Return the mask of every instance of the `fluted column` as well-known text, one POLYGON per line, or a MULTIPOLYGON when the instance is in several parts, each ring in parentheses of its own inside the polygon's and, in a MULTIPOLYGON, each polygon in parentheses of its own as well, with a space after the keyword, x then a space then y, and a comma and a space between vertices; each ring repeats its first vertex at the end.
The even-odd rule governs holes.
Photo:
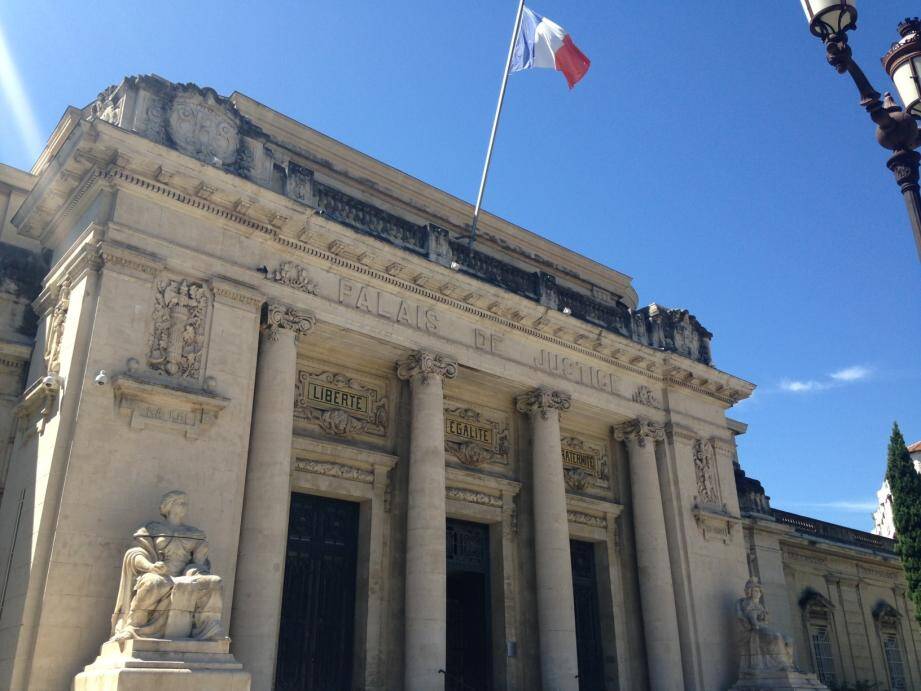
POLYGON ((405 676, 404 689, 408 691, 431 691, 444 689, 445 675, 439 672, 446 667, 446 531, 443 379, 456 377, 457 365, 442 356, 418 350, 397 364, 397 376, 410 382, 412 398, 407 520, 405 597, 405 676))
POLYGON ((664 427, 645 419, 637 419, 614 428, 615 438, 626 442, 628 448, 637 561, 650 687, 651 691, 684 691, 684 682, 675 597, 667 541, 662 498, 655 453, 655 442, 664 440, 664 427))
POLYGON ((567 394, 543 388, 539 388, 516 399, 518 411, 530 414, 531 421, 532 453, 532 480, 534 511, 536 577, 542 687, 546 691, 578 691, 578 663, 569 530, 560 436, 560 412, 570 407, 571 399, 567 394))
POLYGON ((284 575, 290 497, 291 451, 297 355, 296 337, 311 331, 316 321, 312 313, 269 304, 263 322, 257 365, 249 454, 247 466, 231 625, 231 632, 236 656, 251 674, 253 691, 269 691, 273 687, 284 575))

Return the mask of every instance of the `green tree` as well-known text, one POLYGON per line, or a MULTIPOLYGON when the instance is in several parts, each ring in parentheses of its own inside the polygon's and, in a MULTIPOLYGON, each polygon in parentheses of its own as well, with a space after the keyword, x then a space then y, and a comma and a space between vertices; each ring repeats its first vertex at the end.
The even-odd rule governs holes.
POLYGON ((888 450, 887 477, 892 495, 894 522, 896 532, 897 550, 905 570, 910 593, 915 606, 916 615, 921 622, 921 476, 915 469, 898 424, 894 423, 888 450))

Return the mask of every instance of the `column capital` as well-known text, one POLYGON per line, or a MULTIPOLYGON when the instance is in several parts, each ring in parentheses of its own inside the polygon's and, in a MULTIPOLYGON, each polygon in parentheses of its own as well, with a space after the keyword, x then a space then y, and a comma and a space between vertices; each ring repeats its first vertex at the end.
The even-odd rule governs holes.
POLYGON ((397 377, 404 380, 413 380, 420 376, 422 383, 428 383, 432 378, 451 379, 457 375, 457 362, 442 355, 423 350, 418 350, 411 353, 405 358, 397 362, 397 377))
POLYGON ((568 410, 571 406, 571 396, 566 393, 546 387, 539 387, 516 397, 516 408, 520 412, 529 414, 533 416, 538 413, 545 419, 555 410, 558 414, 564 410, 568 410))
POLYGON ((273 303, 267 303, 262 322, 262 329, 269 339, 276 342, 279 337, 279 330, 285 330, 290 331, 296 336, 307 334, 316 325, 316 317, 312 312, 304 310, 298 310, 283 304, 273 303))
POLYGON ((654 441, 663 441, 665 438, 664 426, 653 421, 643 418, 636 418, 613 428, 615 439, 619 441, 634 441, 641 447, 646 445, 647 440, 651 439, 654 441))

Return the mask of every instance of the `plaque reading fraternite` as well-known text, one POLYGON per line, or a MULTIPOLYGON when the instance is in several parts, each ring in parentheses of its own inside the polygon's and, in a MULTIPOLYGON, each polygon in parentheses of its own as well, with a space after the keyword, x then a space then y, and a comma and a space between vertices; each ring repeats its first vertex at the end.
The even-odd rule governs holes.
POLYGON ((295 396, 295 418, 314 424, 324 433, 336 436, 346 436, 360 434, 368 434, 385 437, 387 429, 387 401, 384 389, 375 387, 348 375, 329 371, 313 372, 302 370, 298 372, 295 396))
POLYGON ((609 478, 608 457, 603 443, 589 443, 579 437, 565 436, 561 438, 562 456, 565 478, 569 487, 573 489, 584 489, 591 486, 604 487, 609 487, 609 478))

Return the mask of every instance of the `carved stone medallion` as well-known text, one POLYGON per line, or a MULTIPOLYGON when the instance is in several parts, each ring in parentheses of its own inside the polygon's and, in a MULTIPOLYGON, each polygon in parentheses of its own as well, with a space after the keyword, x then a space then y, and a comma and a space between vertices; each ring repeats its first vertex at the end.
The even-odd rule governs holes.
POLYGON ((660 408, 661 404, 652 389, 644 385, 639 385, 636 389, 632 397, 633 401, 642 405, 656 408, 660 408))
POLYGON ((206 331, 211 302, 211 294, 203 284, 185 279, 174 279, 160 278, 155 284, 152 340, 148 361, 150 368, 171 376, 195 379, 200 378, 206 338, 206 331))
POLYGON ((274 281, 309 294, 316 295, 318 291, 318 284, 312 279, 308 270, 304 267, 292 262, 282 262, 275 271, 268 274, 267 278, 274 281))
POLYGON ((168 118, 168 132, 180 151, 203 162, 211 164, 227 165, 233 163, 236 159, 239 142, 238 125, 213 93, 190 90, 175 96, 168 118))
POLYGON ((349 436, 357 434, 367 434, 381 437, 386 436, 388 424, 388 407, 385 389, 371 386, 353 377, 340 373, 328 371, 315 372, 299 370, 295 396, 295 418, 316 425, 323 433, 334 436, 349 436))
POLYGON ((461 407, 449 407, 444 410, 445 440, 445 449, 447 454, 455 458, 463 464, 472 467, 479 467, 491 462, 507 463, 509 451, 509 432, 507 423, 487 418, 474 409, 461 407))

